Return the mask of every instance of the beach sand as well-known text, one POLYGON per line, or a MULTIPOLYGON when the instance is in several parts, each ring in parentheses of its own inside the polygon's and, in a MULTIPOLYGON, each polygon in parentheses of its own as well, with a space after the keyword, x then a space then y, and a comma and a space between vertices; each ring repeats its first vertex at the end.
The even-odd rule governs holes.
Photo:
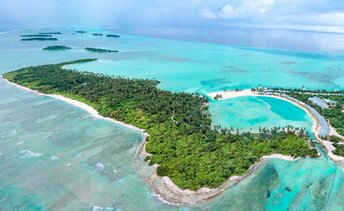
MULTIPOLYGON (((128 124, 109 118, 103 117, 92 107, 84 103, 60 95, 50 94, 44 94, 20 85, 16 84, 4 79, 6 82, 19 88, 39 95, 51 97, 63 101, 86 111, 98 119, 104 119, 112 122, 140 132, 144 135, 144 139, 137 151, 134 162, 139 174, 154 192, 159 200, 165 203, 176 206, 181 205, 188 205, 195 206, 200 205, 218 196, 233 185, 237 184, 258 169, 265 163, 267 159, 282 159, 291 161, 296 160, 292 157, 279 154, 274 154, 262 157, 259 162, 252 165, 244 175, 240 176, 233 176, 228 179, 227 182, 216 188, 210 188, 204 187, 196 191, 188 190, 183 190, 173 183, 173 181, 168 177, 159 177, 156 172, 157 165, 154 165, 148 168, 154 168, 150 175, 143 171, 143 168, 140 164, 139 160, 144 158, 149 155, 145 149, 146 143, 146 139, 149 135, 144 130, 128 124)), ((253 93, 247 92, 242 93, 238 93, 225 95, 227 98, 230 97, 249 96, 253 93)))
POLYGON ((98 112, 97 110, 96 110, 92 107, 82 102, 65 97, 61 95, 51 94, 45 94, 31 89, 17 84, 9 81, 6 79, 2 79, 4 80, 8 83, 15 86, 19 88, 42 96, 46 96, 54 98, 60 100, 84 110, 90 114, 94 117, 99 119, 103 119, 123 126, 140 132, 144 134, 146 136, 148 135, 144 130, 129 124, 110 118, 101 116, 98 112))
POLYGON ((159 177, 156 172, 158 165, 153 165, 149 167, 152 171, 150 171, 147 175, 147 171, 140 166, 139 160, 144 158, 149 155, 145 150, 146 142, 140 146, 135 159, 135 165, 140 175, 143 179, 152 189, 157 195, 157 199, 165 203, 176 206, 184 205, 197 207, 203 204, 220 195, 229 188, 239 183, 257 170, 265 164, 268 159, 282 159, 292 161, 296 160, 299 158, 294 159, 293 157, 279 154, 275 154, 264 156, 257 162, 250 167, 244 175, 238 176, 232 176, 224 183, 220 186, 216 188, 212 188, 204 187, 196 191, 188 190, 190 189, 183 190, 173 183, 173 181, 168 177, 159 177))
MULTIPOLYGON (((333 146, 331 142, 327 141, 324 140, 319 137, 320 126, 320 122, 312 112, 306 107, 305 106, 306 104, 302 102, 296 102, 282 96, 271 95, 267 94, 258 94, 250 90, 241 90, 237 91, 224 91, 209 93, 208 96, 214 99, 215 95, 220 95, 223 97, 218 100, 223 100, 233 98, 247 96, 262 96, 271 97, 286 101, 293 104, 294 105, 305 111, 312 119, 314 123, 312 127, 312 131, 314 135, 315 138, 325 151, 328 157, 335 162, 339 162, 344 161, 344 157, 338 156, 333 154, 333 152, 336 148, 333 146)), ((331 130, 330 135, 336 135, 340 137, 343 137, 336 133, 336 132, 334 128, 330 126, 331 130)), ((322 155, 321 154, 318 150, 318 155, 322 155)))

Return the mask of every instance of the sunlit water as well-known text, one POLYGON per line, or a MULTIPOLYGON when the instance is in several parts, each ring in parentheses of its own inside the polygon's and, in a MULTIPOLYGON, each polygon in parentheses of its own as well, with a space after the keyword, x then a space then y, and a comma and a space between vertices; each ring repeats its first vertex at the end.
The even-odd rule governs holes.
MULTIPOLYGON (((0 209, 31 210, 65 209, 69 210, 92 209, 96 206, 117 208, 123 210, 188 209, 181 207, 176 208, 159 201, 138 175, 133 163, 136 150, 142 140, 141 134, 109 122, 96 119, 80 109, 54 99, 33 94, 16 88, 5 83, 1 79, 0 89, 0 209)), ((229 88, 247 88, 259 85, 270 86, 299 87, 303 85, 310 88, 344 89, 343 56, 279 50, 248 48, 238 48, 217 44, 184 42, 125 35, 119 39, 71 34, 72 31, 62 30, 65 35, 58 35, 60 42, 20 42, 18 36, 25 32, 16 32, 0 35, 0 73, 24 66, 59 62, 82 58, 101 58, 97 62, 72 66, 72 68, 135 78, 155 78, 161 81, 160 88, 172 91, 189 91, 203 93, 229 88), (83 48, 87 46, 120 49, 120 54, 94 54, 85 52, 83 48), (70 51, 60 52, 45 52, 40 49, 53 44, 65 44, 74 48, 70 51)), ((203 208, 243 210, 251 209, 292 210, 317 210, 327 208, 331 210, 340 210, 343 206, 344 178, 342 169, 328 159, 302 159, 296 162, 284 161, 275 159, 268 161, 266 165, 239 184, 204 206, 203 208)), ((246 97, 210 103, 210 110, 215 124, 220 124, 225 127, 236 126, 247 130, 292 123, 296 126, 309 128, 312 123, 308 116, 301 110, 286 102, 270 98, 246 97)))
POLYGON ((304 110, 286 101, 276 98, 259 96, 255 97, 240 97, 231 99, 216 101, 211 101, 210 106, 210 112, 212 116, 212 125, 220 125, 227 128, 239 129, 239 131, 245 131, 258 132, 260 128, 283 127, 290 125, 300 128, 312 128, 313 123, 311 119, 304 110))

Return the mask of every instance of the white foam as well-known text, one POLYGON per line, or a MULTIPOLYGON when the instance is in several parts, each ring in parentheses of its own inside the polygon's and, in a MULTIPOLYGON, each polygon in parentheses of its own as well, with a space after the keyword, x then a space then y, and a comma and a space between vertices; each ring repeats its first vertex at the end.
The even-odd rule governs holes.
POLYGON ((15 130, 11 130, 13 131, 9 132, 8 136, 12 136, 16 134, 18 132, 15 130))
POLYGON ((4 156, 2 155, 4 154, 0 153, 0 157, 4 156))
POLYGON ((60 157, 53 155, 55 156, 53 156, 49 159, 54 160, 58 160, 59 158, 60 157))
POLYGON ((71 163, 68 163, 64 166, 71 166, 72 164, 71 163))
POLYGON ((15 145, 22 145, 20 144, 24 143, 24 141, 20 141, 15 145))
POLYGON ((37 158, 41 156, 42 156, 42 154, 37 152, 33 152, 29 150, 23 150, 19 152, 24 155, 21 157, 24 158, 37 158))
MULTIPOLYGON (((93 206, 92 209, 92 211, 111 211, 115 209, 113 207, 107 207, 93 206)), ((120 211, 120 209, 116 209, 116 210, 120 211)))
POLYGON ((76 155, 75 158, 76 158, 80 157, 82 153, 80 153, 76 155))
POLYGON ((96 166, 99 171, 103 171, 105 167, 101 162, 97 162, 96 166))
POLYGON ((161 202, 165 204, 167 204, 173 206, 181 206, 181 204, 171 202, 167 201, 164 199, 158 194, 154 193, 150 193, 151 197, 152 196, 161 202))

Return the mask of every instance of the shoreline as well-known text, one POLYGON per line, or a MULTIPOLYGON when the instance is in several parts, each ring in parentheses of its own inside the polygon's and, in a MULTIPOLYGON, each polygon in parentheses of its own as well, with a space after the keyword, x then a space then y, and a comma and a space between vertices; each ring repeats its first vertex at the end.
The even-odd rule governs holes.
POLYGON ((217 188, 211 188, 203 187, 197 191, 183 190, 173 183, 173 182, 168 176, 162 177, 158 176, 156 171, 157 165, 149 166, 146 162, 143 164, 153 172, 148 176, 144 171, 144 166, 139 165, 140 160, 145 158, 148 154, 145 149, 147 142, 148 133, 144 130, 129 124, 124 123, 111 118, 101 116, 96 109, 82 102, 65 97, 61 95, 51 94, 45 94, 9 81, 2 77, 3 80, 9 84, 21 89, 25 90, 38 95, 51 97, 77 107, 87 112, 97 119, 103 119, 139 132, 143 135, 143 140, 136 151, 134 159, 134 165, 137 169, 139 175, 153 192, 158 200, 164 203, 174 206, 179 206, 184 205, 197 207, 198 206, 208 202, 212 199, 220 195, 229 188, 239 183, 264 165, 268 159, 280 159, 292 161, 299 159, 300 158, 294 158, 290 156, 279 154, 266 155, 259 159, 256 163, 252 164, 245 174, 238 176, 232 176, 228 178, 228 180, 217 188))
MULTIPOLYGON (((246 89, 246 90, 235 91, 231 90, 227 91, 222 91, 210 93, 207 95, 213 99, 217 95, 222 95, 222 98, 218 100, 224 100, 233 98, 249 96, 256 97, 262 96, 265 97, 270 97, 286 101, 293 104, 294 105, 306 112, 309 117, 313 120, 312 132, 314 136, 314 137, 320 146, 325 152, 328 157, 333 161, 336 162, 340 162, 344 161, 344 157, 339 156, 334 154, 333 151, 336 148, 331 144, 333 143, 326 140, 324 140, 319 137, 320 127, 320 120, 305 106, 306 104, 300 101, 301 102, 296 102, 288 98, 282 96, 266 94, 258 94, 255 92, 246 89)), ((315 146, 315 148, 318 152, 318 156, 319 154, 321 157, 321 153, 315 146)), ((331 131, 332 132, 334 128, 330 125, 331 131)))
POLYGON ((312 131, 313 133, 317 133, 319 132, 319 128, 318 128, 320 124, 319 120, 305 107, 302 105, 289 99, 285 98, 281 96, 272 95, 264 94, 258 94, 250 90, 242 90, 240 91, 223 91, 210 93, 207 95, 213 99, 214 99, 215 96, 219 94, 223 96, 220 100, 224 100, 229 99, 241 97, 250 97, 248 96, 257 97, 261 96, 264 97, 269 97, 278 99, 289 102, 290 103, 296 106, 306 112, 308 115, 313 121, 312 131))
POLYGON ((16 86, 16 87, 36 94, 42 96, 47 96, 64 102, 79 108, 85 111, 95 118, 100 119, 106 120, 120 125, 133 130, 140 132, 144 135, 144 139, 145 138, 149 135, 144 130, 135 126, 110 118, 101 116, 98 112, 97 110, 90 106, 85 103, 59 95, 55 94, 45 94, 40 92, 20 85, 9 81, 6 79, 2 77, 3 80, 8 84, 16 86))
POLYGON ((145 162, 146 167, 152 171, 149 173, 145 172, 143 168, 139 164, 145 157, 150 154, 146 152, 145 147, 147 142, 143 142, 140 146, 137 152, 137 155, 134 162, 139 174, 147 185, 153 190, 156 199, 168 204, 172 206, 187 206, 198 207, 221 195, 224 192, 233 186, 238 184, 261 168, 268 160, 273 159, 279 159, 291 161, 295 161, 301 158, 294 158, 291 156, 279 154, 275 154, 267 155, 262 157, 256 162, 250 166, 246 173, 240 176, 232 176, 227 179, 228 180, 218 187, 214 188, 203 187, 196 191, 191 190, 187 189, 183 190, 173 183, 170 177, 167 176, 161 177, 157 175, 156 170, 158 166, 157 164, 150 166, 145 162))

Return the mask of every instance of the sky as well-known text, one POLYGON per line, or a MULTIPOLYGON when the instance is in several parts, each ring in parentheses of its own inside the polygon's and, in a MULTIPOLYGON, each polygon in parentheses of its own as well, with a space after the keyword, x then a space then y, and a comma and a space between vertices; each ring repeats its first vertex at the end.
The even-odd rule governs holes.
POLYGON ((344 31, 344 0, 0 0, 0 28, 24 28, 57 27, 61 26, 68 27, 108 27, 143 26, 148 27, 152 26, 199 27, 212 27, 243 26, 254 27, 304 29, 325 31, 327 30, 344 31))

